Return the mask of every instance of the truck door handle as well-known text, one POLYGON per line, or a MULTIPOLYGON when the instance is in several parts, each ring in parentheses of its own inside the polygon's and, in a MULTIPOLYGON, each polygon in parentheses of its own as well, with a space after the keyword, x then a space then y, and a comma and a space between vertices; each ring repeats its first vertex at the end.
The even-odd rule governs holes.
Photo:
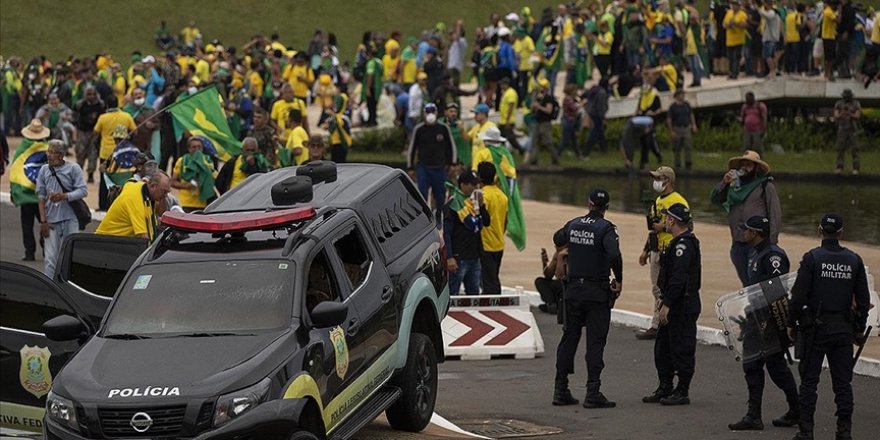
POLYGON ((381 299, 383 303, 387 303, 390 299, 392 295, 393 290, 391 286, 385 286, 383 289, 381 296, 381 299))
POLYGON ((359 329, 360 325, 359 320, 356 318, 352 318, 349 322, 347 333, 350 337, 356 335, 359 329))

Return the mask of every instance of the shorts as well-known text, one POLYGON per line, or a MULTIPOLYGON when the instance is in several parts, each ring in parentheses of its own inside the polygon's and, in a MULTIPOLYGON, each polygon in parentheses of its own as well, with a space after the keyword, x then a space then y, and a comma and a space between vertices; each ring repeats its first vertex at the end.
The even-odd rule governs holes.
POLYGON ((763 44, 763 48, 762 52, 763 58, 767 59, 768 58, 772 58, 776 49, 777 42, 771 41, 764 41, 763 44))
POLYGON ((836 40, 831 40, 823 39, 822 42, 823 42, 824 58, 827 61, 832 61, 836 59, 836 49, 837 44, 836 40))
POLYGON ((813 58, 821 60, 824 56, 823 44, 823 40, 819 39, 816 39, 813 44, 813 48, 812 53, 813 58))

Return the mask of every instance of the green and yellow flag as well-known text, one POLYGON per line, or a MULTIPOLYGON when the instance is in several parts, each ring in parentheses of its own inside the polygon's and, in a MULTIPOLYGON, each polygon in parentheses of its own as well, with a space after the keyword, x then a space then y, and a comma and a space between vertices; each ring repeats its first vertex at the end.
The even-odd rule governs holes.
POLYGON ((36 182, 39 171, 42 166, 47 163, 47 153, 48 146, 46 142, 39 141, 35 142, 28 139, 23 139, 16 151, 14 157, 10 170, 10 189, 12 202, 16 206, 20 206, 24 204, 34 204, 38 203, 38 198, 35 192, 36 188, 36 182))
POLYGON ((216 88, 212 85, 171 105, 168 109, 173 116, 175 132, 175 136, 179 139, 185 131, 189 131, 192 135, 200 135, 210 139, 217 151, 217 158, 222 161, 229 161, 231 157, 240 153, 241 144, 231 133, 221 102, 220 96, 216 88))
POLYGON ((506 147, 497 145, 487 144, 487 147, 491 153, 492 161, 495 166, 497 178, 499 182, 499 186, 508 197, 509 205, 507 220, 507 228, 506 233, 519 251, 524 250, 526 245, 526 234, 520 193, 518 185, 515 178, 506 176, 506 174, 511 174, 509 168, 513 168, 513 174, 515 177, 515 162, 513 156, 506 147))

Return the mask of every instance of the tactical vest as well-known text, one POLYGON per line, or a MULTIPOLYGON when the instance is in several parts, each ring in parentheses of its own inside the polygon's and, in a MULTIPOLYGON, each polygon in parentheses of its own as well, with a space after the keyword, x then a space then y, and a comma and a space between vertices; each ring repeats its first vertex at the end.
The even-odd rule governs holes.
POLYGON ((754 256, 749 259, 747 270, 749 283, 754 284, 767 280, 771 278, 770 274, 763 272, 763 260, 772 254, 778 254, 783 256, 787 261, 787 256, 783 249, 774 244, 770 244, 770 245, 757 252, 754 256))
POLYGON ((601 217, 588 215, 571 221, 566 230, 568 237, 568 267, 569 279, 586 279, 592 281, 607 282, 610 275, 610 264, 608 260, 607 252, 604 248, 603 241, 606 234, 613 230, 613 224, 601 217))
POLYGON ((665 251, 661 255, 661 270, 658 279, 658 286, 661 286, 661 290, 664 288, 673 268, 673 255, 677 244, 681 241, 687 240, 695 255, 694 260, 688 269, 687 280, 684 302, 684 312, 699 312, 701 307, 699 293, 701 286, 701 253, 699 240, 691 233, 686 233, 672 239, 665 251))
POLYGON ((814 313, 820 310, 819 304, 821 300, 821 314, 848 312, 851 308, 855 289, 855 275, 860 262, 858 255, 848 249, 844 248, 840 251, 834 251, 820 247, 809 251, 813 258, 813 266, 812 289, 809 300, 809 306, 814 313))

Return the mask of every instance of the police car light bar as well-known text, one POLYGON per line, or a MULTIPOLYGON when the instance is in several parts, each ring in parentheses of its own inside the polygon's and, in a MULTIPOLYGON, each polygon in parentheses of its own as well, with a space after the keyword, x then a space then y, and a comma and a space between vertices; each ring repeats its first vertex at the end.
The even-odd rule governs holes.
POLYGON ((168 211, 164 213, 161 219, 162 223, 172 228, 197 232, 239 232, 251 230, 257 230, 280 226, 291 223, 312 218, 316 215, 314 208, 310 206, 263 212, 248 212, 209 214, 203 214, 185 213, 168 211))

